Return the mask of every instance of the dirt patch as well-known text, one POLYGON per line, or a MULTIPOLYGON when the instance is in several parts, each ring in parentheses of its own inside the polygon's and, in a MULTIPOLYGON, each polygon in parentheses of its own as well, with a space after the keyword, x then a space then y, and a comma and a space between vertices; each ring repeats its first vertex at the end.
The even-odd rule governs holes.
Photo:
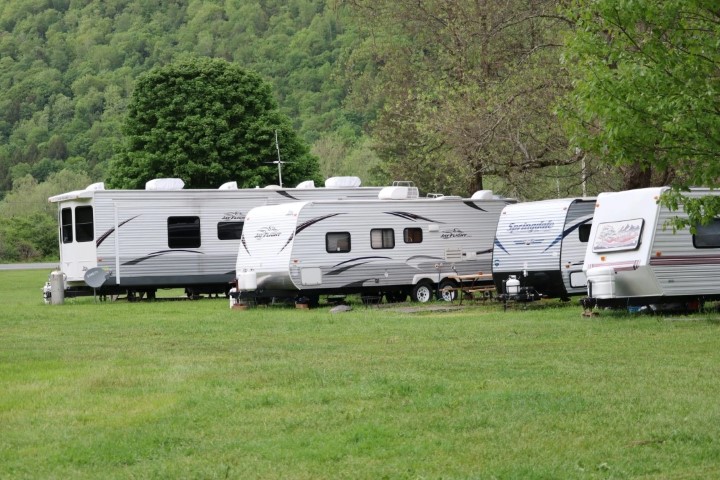
POLYGON ((463 309, 463 306, 455 305, 425 305, 421 306, 417 305, 409 306, 402 306, 402 304, 386 304, 378 306, 381 308, 390 309, 397 312, 406 313, 438 312, 445 312, 458 311, 463 309))

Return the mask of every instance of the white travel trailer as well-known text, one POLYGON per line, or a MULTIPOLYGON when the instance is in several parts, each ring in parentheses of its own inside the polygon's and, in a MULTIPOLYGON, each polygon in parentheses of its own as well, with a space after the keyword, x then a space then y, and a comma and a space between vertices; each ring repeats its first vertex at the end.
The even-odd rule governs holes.
POLYGON ((253 207, 284 202, 324 198, 375 198, 382 187, 358 187, 342 185, 359 185, 359 179, 352 177, 334 177, 326 181, 326 185, 340 185, 332 188, 315 188, 305 182, 306 188, 270 188, 238 189, 235 182, 230 182, 217 189, 184 189, 181 179, 158 179, 148 182, 145 190, 105 190, 103 184, 94 184, 83 190, 70 192, 51 197, 49 201, 58 205, 60 259, 60 270, 65 278, 65 296, 93 294, 92 286, 98 286, 96 293, 114 295, 126 294, 130 300, 146 295, 151 299, 160 288, 185 288, 189 296, 201 293, 226 293, 235 277, 235 263, 246 213, 253 207))
POLYGON ((582 269, 595 207, 595 198, 565 198, 513 204, 506 206, 500 217, 494 243, 493 256, 493 280, 498 291, 504 292, 503 285, 511 276, 520 281, 521 286, 532 290, 542 297, 568 299, 571 295, 584 294, 586 290, 585 274, 582 269))
MULTIPOLYGON (((649 306, 683 302, 689 307, 720 296, 720 218, 705 226, 699 225, 694 235, 687 229, 675 231, 665 223, 672 218, 685 215, 682 211, 670 211, 656 202, 666 187, 599 194, 597 201, 584 267, 587 276, 589 297, 585 306, 649 306)), ((719 190, 693 189, 687 195, 691 197, 720 194, 719 190)))
POLYGON ((470 200, 458 197, 408 198, 408 189, 388 187, 374 200, 310 201, 255 208, 248 213, 237 260, 238 290, 241 296, 251 296, 259 300, 275 297, 306 297, 311 305, 316 304, 320 295, 360 293, 369 297, 380 298, 384 295, 389 301, 403 301, 409 293, 414 300, 423 302, 431 299, 435 291, 458 284, 451 275, 490 274, 492 243, 500 211, 512 200, 494 198, 491 191, 478 192, 470 200))

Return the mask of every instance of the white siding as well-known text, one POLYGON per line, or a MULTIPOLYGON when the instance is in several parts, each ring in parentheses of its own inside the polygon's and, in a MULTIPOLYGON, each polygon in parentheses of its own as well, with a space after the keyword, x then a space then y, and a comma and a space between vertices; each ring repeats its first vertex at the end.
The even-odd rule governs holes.
POLYGON ((51 198, 61 209, 69 205, 90 204, 94 207, 95 240, 78 246, 61 246, 62 268, 68 278, 81 282, 84 271, 96 265, 105 268, 109 273, 108 285, 115 283, 119 272, 121 285, 144 286, 181 286, 197 284, 230 282, 234 276, 239 240, 218 240, 217 228, 218 222, 233 220, 243 221, 247 211, 257 206, 282 203, 298 199, 376 198, 381 187, 350 188, 205 190, 148 191, 144 190, 107 190, 70 192, 51 198), (167 234, 167 219, 172 216, 199 216, 201 226, 201 245, 196 248, 169 248, 167 234), (100 240, 100 245, 95 253, 94 244, 100 240))
POLYGON ((564 199, 521 203, 506 206, 499 220, 493 254, 493 271, 499 273, 503 272, 534 271, 558 271, 560 267, 560 258, 561 238, 569 205, 572 200, 564 199))
MULTIPOLYGON (((507 202, 500 200, 480 200, 442 199, 438 200, 419 199, 415 200, 342 201, 338 202, 316 201, 299 205, 295 226, 303 226, 291 243, 292 252, 287 260, 282 246, 288 241, 268 242, 261 252, 255 244, 251 250, 252 262, 240 255, 237 268, 256 268, 258 285, 267 288, 282 288, 288 275, 297 290, 302 288, 303 269, 309 269, 315 274, 320 268, 322 284, 318 287, 325 290, 340 288, 377 288, 381 290, 389 286, 409 286, 419 278, 437 279, 454 273, 465 274, 482 272, 490 273, 491 252, 498 216, 507 202), (349 252, 331 253, 326 252, 326 236, 327 232, 351 232, 351 247, 349 252), (371 229, 394 229, 394 248, 372 249, 371 244, 371 229), (404 243, 404 228, 420 228, 423 234, 423 243, 404 243), (458 262, 446 262, 446 252, 459 249, 464 254, 458 262), (274 258, 283 258, 280 263, 275 263, 274 258)), ((246 235, 264 228, 282 230, 281 238, 288 238, 283 219, 290 216, 270 206, 253 210, 246 225, 246 235)))

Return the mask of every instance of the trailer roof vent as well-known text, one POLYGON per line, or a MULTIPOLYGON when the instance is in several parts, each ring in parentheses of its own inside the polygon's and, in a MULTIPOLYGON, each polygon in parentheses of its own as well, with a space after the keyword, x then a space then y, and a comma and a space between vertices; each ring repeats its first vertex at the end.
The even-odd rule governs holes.
POLYGON ((377 197, 382 200, 391 200, 410 199, 414 199, 418 198, 418 191, 416 187, 408 186, 393 186, 389 187, 385 187, 381 189, 377 197))
POLYGON ((325 187, 330 188, 349 188, 360 187, 361 183, 361 179, 359 177, 351 176, 339 176, 337 177, 331 177, 325 180, 325 187))
POLYGON ((471 197, 471 199, 478 200, 490 200, 494 198, 493 195, 493 191, 491 190, 479 190, 474 193, 471 197))
POLYGON ((227 182, 221 185, 218 189, 219 190, 237 190, 238 186, 236 181, 231 181, 233 182, 227 182))
POLYGON ((158 178, 146 182, 145 189, 148 190, 180 190, 184 188, 184 183, 181 179, 177 178, 158 178))
POLYGON ((296 188, 301 189, 308 189, 315 188, 315 185, 313 180, 307 180, 300 183, 296 186, 296 188))
POLYGON ((97 182, 99 183, 94 183, 88 186, 87 186, 85 190, 90 191, 105 190, 105 187, 103 182, 97 182))

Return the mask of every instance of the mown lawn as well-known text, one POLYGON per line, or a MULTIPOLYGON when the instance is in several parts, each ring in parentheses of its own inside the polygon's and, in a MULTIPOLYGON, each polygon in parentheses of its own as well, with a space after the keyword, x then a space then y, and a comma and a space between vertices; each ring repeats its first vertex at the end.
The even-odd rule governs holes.
POLYGON ((408 313, 401 309, 355 307, 351 313, 331 314, 328 308, 306 311, 278 307, 243 311, 229 310, 226 300, 94 303, 92 298, 68 300, 64 306, 43 305, 40 290, 47 271, 0 272, 0 478, 525 478, 719 478, 720 466, 720 317, 717 313, 661 317, 608 314, 582 319, 578 305, 503 311, 496 306, 471 305, 461 310, 408 313))

